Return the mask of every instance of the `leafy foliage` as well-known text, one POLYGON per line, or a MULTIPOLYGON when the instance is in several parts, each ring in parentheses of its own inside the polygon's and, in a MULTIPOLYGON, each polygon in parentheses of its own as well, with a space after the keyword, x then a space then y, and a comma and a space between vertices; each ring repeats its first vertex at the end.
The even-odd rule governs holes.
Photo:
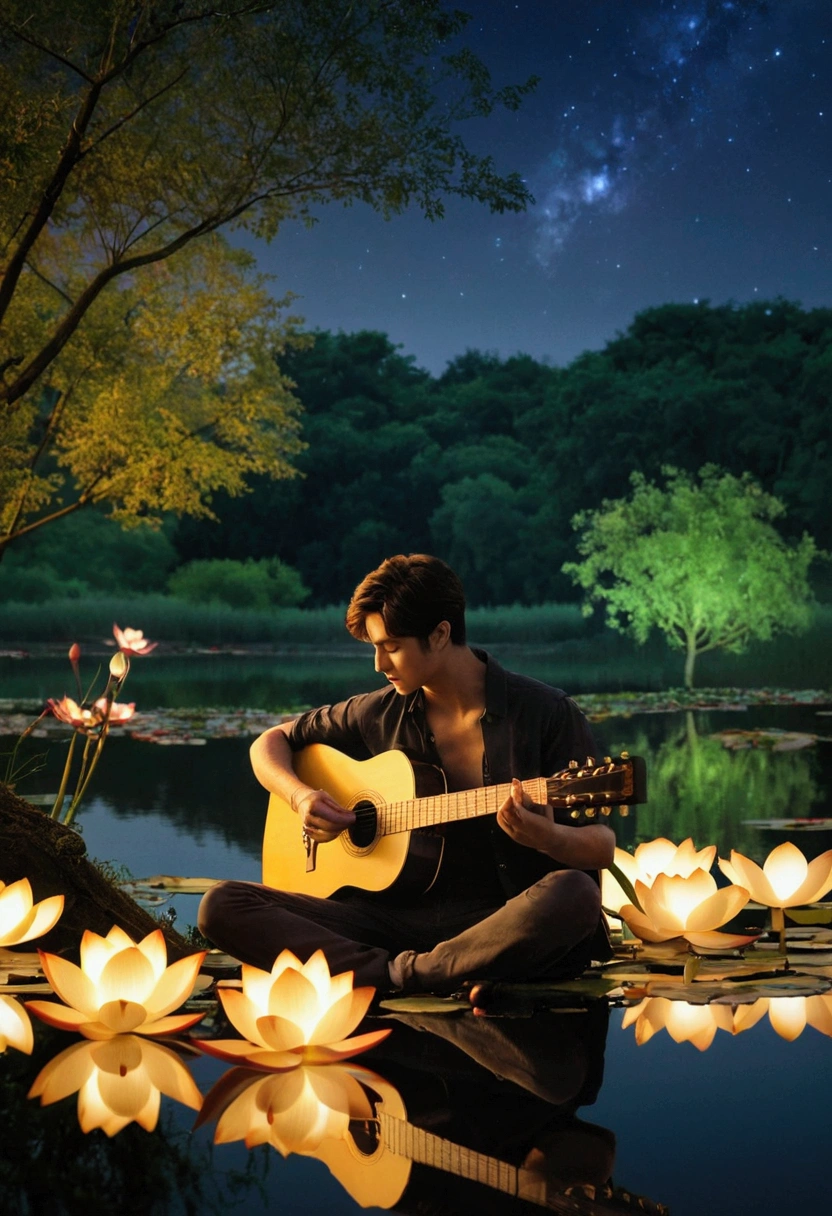
POLYGON ((607 624, 644 642, 654 626, 660 628, 671 645, 686 651, 685 685, 692 686, 695 656, 716 648, 741 652, 752 638, 767 640, 778 630, 804 630, 810 621, 808 569, 818 549, 807 534, 795 545, 786 544, 771 523, 786 511, 781 501, 765 493, 748 474, 739 479, 707 464, 696 479, 671 467, 666 469, 667 483, 664 490, 636 472, 631 477, 633 492, 627 499, 606 500, 598 510, 578 513, 573 524, 582 534, 578 546, 583 562, 565 564, 564 569, 587 593, 587 606, 597 600, 606 604, 607 624))
POLYGON ((484 202, 497 211, 522 209, 530 197, 518 175, 500 176, 489 157, 470 152, 457 131, 460 120, 488 115, 496 105, 515 109, 534 83, 494 89, 485 66, 458 41, 468 18, 434 0, 239 0, 220 10, 199 0, 146 0, 137 6, 114 0, 56 4, 44 0, 0 0, 0 192, 4 201, 0 221, 0 550, 27 531, 90 503, 107 502, 125 526, 169 511, 209 516, 212 493, 240 494, 252 475, 286 476, 299 449, 295 403, 274 361, 298 336, 246 256, 222 243, 217 231, 235 223, 271 239, 286 218, 309 215, 314 204, 360 200, 390 215, 413 203, 435 219, 449 194, 484 202))
POLYGON ((296 571, 276 558, 254 561, 250 559, 240 562, 229 559, 196 560, 181 567, 170 577, 169 588, 172 594, 191 603, 224 604, 238 608, 265 609, 272 607, 297 607, 308 597, 309 592, 296 571))

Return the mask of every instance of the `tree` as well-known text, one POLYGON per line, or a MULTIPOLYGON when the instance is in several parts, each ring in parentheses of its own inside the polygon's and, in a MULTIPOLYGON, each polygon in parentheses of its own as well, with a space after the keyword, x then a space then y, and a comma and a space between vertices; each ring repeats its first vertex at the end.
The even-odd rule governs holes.
POLYGON ((763 491, 748 473, 737 478, 712 465, 705 465, 696 477, 665 467, 666 485, 663 489, 636 472, 631 477, 633 492, 628 498, 604 501, 600 509, 578 513, 573 522, 582 534, 577 547, 584 561, 564 564, 563 570, 587 592, 585 611, 590 612, 593 601, 606 602, 607 624, 643 643, 654 626, 664 632, 671 646, 685 650, 684 686, 692 687, 696 656, 717 648, 740 652, 751 639, 769 640, 777 630, 800 631, 809 624, 811 595, 807 577, 810 564, 820 552, 808 534, 792 545, 783 540, 771 522, 784 515, 785 508, 779 500, 763 491))
MULTIPOLYGON (((0 0, 0 195, 0 448, 11 471, 0 486, 0 550, 28 528, 94 501, 111 500, 126 523, 163 508, 199 514, 219 486, 237 494, 258 467, 280 475, 297 446, 288 385, 265 366, 273 338, 279 351, 290 337, 264 303, 222 326, 220 314, 236 294, 222 275, 235 269, 230 250, 205 239, 231 223, 271 239, 283 221, 326 201, 363 201, 390 215, 415 202, 429 219, 439 217, 448 194, 475 199, 498 211, 523 209, 530 197, 518 175, 499 176, 490 158, 469 152, 456 129, 461 119, 487 116, 496 105, 515 108, 534 83, 494 90, 485 66, 456 40, 468 18, 433 0, 235 0, 220 10, 202 0, 0 0), (131 394, 131 372, 166 364, 172 342, 177 383, 144 382, 131 394), (142 451, 138 463, 121 457, 134 444, 142 451), (57 493, 64 495, 57 513, 49 510, 57 493), (259 325, 261 344, 245 341, 259 325), (76 483, 71 495, 60 468, 76 483), (194 307, 176 314, 185 297, 194 307), (151 406, 139 398, 149 386, 151 406)), ((236 272, 256 296, 263 288, 238 259, 236 272)))

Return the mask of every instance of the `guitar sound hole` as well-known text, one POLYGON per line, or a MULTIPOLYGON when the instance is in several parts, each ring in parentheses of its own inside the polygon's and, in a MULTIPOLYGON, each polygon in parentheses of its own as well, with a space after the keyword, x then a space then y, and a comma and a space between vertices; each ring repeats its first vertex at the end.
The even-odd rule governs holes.
POLYGON ((357 804, 352 808, 356 816, 356 822, 348 830, 348 834, 353 845, 357 848, 365 848, 370 846, 375 839, 377 828, 377 814, 375 806, 368 800, 357 804))

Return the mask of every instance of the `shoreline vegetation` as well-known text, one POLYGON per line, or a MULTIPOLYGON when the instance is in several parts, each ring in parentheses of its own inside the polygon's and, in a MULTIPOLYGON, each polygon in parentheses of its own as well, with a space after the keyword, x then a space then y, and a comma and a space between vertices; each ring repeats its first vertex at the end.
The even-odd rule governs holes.
MULTIPOLYGON (((0 603, 0 698, 17 702, 38 696, 38 687, 24 692, 20 682, 29 659, 43 663, 63 658, 70 643, 78 641, 90 657, 112 654, 112 621, 140 628, 160 646, 142 675, 147 686, 174 675, 181 695, 200 682, 215 683, 222 663, 225 676, 247 676, 257 658, 263 658, 263 668, 285 667, 287 677, 333 660, 347 685, 358 693, 367 671, 367 648, 344 631, 344 607, 285 608, 256 612, 211 604, 188 604, 169 596, 127 596, 56 599, 38 604, 0 603)), ((689 699, 679 693, 685 656, 655 631, 642 646, 605 626, 600 613, 586 619, 577 603, 552 603, 533 606, 478 607, 468 611, 468 637, 473 645, 486 647, 508 666, 564 688, 578 697, 585 694, 673 693, 683 706, 689 699)), ((816 604, 809 629, 798 635, 782 634, 770 642, 754 642, 740 655, 717 651, 703 655, 691 697, 694 703, 706 689, 832 689, 832 604, 816 604)), ((297 713, 299 704, 275 704, 271 698, 249 700, 241 686, 218 703, 297 713)), ((218 704, 216 699, 155 699, 149 686, 142 706, 218 704)))

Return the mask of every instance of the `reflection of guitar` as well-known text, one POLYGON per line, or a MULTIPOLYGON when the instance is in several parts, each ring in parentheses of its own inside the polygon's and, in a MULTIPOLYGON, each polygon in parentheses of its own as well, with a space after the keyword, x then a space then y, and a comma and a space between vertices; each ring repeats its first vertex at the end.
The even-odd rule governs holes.
MULTIPOLYGON (((443 836, 421 830, 448 823, 496 813, 511 791, 508 783, 454 793, 446 792, 443 773, 432 765, 412 764, 401 751, 389 751, 365 761, 357 761, 323 744, 312 744, 295 756, 295 771, 307 785, 328 791, 340 804, 356 813, 356 824, 319 849, 304 840, 298 815, 275 793, 270 799, 263 845, 263 883, 275 888, 326 897, 345 885, 376 891, 391 889, 426 890, 435 881, 442 858, 443 836)), ((537 804, 550 803, 557 821, 580 826, 604 820, 614 806, 646 801, 646 779, 643 759, 625 754, 597 765, 590 757, 582 768, 576 762, 550 777, 523 781, 524 790, 537 804)))

